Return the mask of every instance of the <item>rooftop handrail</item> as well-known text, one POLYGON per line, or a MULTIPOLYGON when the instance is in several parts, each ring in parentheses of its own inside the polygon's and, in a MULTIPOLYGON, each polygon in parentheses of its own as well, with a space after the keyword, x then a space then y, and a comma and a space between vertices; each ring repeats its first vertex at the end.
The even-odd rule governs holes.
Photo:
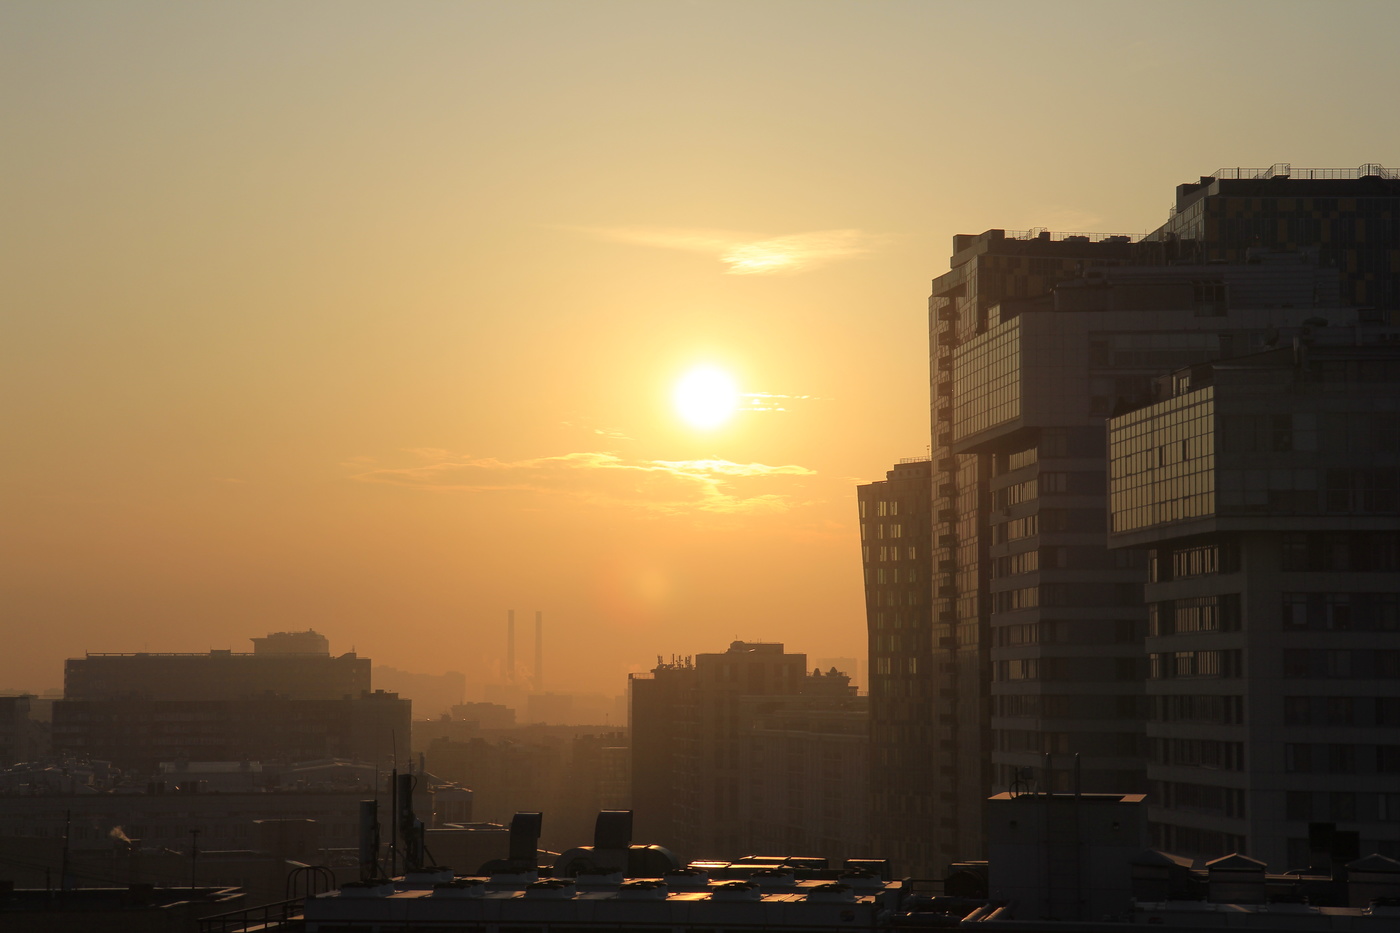
POLYGON ((1003 232, 1004 238, 1010 240, 1035 240, 1043 236, 1053 241, 1057 241, 1073 238, 1083 238, 1091 242, 1101 242, 1109 240, 1120 240, 1128 242, 1134 242, 1143 238, 1144 234, 1070 232, 1050 231, 1045 228, 1032 228, 1028 230, 1007 230, 1003 232))
POLYGON ((1355 168, 1292 168, 1290 163, 1276 163, 1268 168, 1246 167, 1224 167, 1216 169, 1209 177, 1226 180, 1254 180, 1281 177, 1308 180, 1351 180, 1367 177, 1379 177, 1389 179, 1400 178, 1400 169, 1388 168, 1379 163, 1365 163, 1355 168))

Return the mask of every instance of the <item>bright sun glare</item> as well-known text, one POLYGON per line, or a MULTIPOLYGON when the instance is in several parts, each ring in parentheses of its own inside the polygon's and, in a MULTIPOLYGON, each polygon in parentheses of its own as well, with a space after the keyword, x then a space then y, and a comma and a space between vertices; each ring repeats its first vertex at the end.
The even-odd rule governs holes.
POLYGON ((739 392, 733 379, 724 371, 711 367, 697 367, 685 375, 676 386, 673 397, 675 407, 683 419, 693 427, 701 429, 712 429, 728 421, 736 409, 739 401, 739 392))

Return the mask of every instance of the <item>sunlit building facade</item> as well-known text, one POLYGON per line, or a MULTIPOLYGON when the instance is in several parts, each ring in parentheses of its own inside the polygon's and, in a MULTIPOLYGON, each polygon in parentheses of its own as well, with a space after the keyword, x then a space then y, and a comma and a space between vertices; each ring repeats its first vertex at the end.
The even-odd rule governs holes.
POLYGON ((1146 724, 1149 823, 1154 845, 1182 854, 1211 857, 1237 851, 1289 869, 1314 865, 1308 825, 1321 822, 1358 835, 1359 852, 1400 855, 1400 564, 1400 332, 1390 327, 1318 328, 1295 335, 1296 345, 1182 370, 1161 381, 1160 400, 1110 420, 1111 544, 1148 554, 1146 724))

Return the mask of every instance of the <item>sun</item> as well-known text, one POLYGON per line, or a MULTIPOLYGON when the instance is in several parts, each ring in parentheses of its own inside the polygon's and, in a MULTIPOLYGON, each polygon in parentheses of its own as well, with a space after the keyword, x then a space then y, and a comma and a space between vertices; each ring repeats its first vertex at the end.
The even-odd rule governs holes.
POLYGON ((740 396, 734 380, 728 373, 713 367, 703 366, 692 369, 677 383, 673 395, 674 404, 682 419, 695 428, 706 430, 721 426, 729 420, 737 409, 740 396))

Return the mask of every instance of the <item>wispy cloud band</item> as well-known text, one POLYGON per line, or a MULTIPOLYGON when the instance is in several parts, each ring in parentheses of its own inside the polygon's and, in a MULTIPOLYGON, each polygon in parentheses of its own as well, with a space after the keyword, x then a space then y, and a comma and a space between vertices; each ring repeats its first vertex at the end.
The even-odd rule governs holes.
POLYGON ((452 457, 441 451, 414 451, 427 462, 408 467, 372 469, 352 474, 357 481, 410 487, 441 492, 528 492, 566 495, 609 506, 627 506, 668 515, 688 512, 743 513, 785 511, 799 504, 800 480, 816 476, 815 471, 796 465, 772 465, 721 460, 628 460, 608 452, 580 452, 508 462, 494 458, 452 457))
POLYGON ((726 273, 742 275, 793 273, 809 270, 828 263, 871 252, 884 242, 885 237, 855 229, 821 230, 769 237, 733 231, 666 228, 584 228, 585 232, 605 239, 645 246, 710 254, 728 266, 726 273))

